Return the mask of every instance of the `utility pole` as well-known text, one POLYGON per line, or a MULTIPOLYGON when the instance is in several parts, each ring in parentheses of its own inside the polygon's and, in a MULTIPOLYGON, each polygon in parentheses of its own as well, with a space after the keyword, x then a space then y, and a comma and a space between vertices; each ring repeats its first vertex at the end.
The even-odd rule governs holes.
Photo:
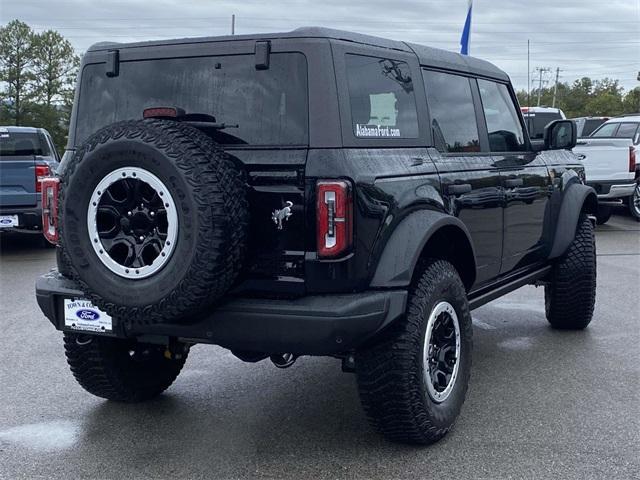
POLYGON ((560 71, 561 71, 559 67, 557 67, 556 72, 556 76, 555 80, 553 98, 552 103, 552 107, 555 108, 557 93, 558 84, 560 71))
POLYGON ((541 102, 541 98, 542 88, 543 79, 542 78, 544 73, 546 73, 550 71, 550 69, 545 67, 536 67, 536 71, 539 72, 539 84, 538 89, 537 106, 539 107, 541 102))
POLYGON ((528 38, 527 43, 527 96, 527 107, 530 107, 530 93, 531 87, 530 89, 531 84, 530 79, 531 70, 530 69, 530 41, 528 38))
POLYGON ((235 14, 232 14, 231 25, 231 35, 235 35, 235 14))

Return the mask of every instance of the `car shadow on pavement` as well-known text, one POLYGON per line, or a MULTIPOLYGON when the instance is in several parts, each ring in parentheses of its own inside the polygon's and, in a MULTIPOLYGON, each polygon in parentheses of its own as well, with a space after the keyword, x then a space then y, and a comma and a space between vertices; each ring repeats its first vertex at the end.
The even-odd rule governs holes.
MULTIPOLYGON (((136 405, 101 402, 84 415, 83 437, 73 454, 85 457, 84 465, 90 464, 92 457, 98 465, 104 451, 112 451, 125 471, 135 471, 146 464, 145 476, 162 476, 174 471, 221 478, 263 475, 267 476, 309 478, 323 462, 328 471, 348 473, 359 465, 371 467, 385 457, 385 475, 406 475, 403 458, 440 463, 439 455, 460 448, 473 448, 486 442, 499 442, 506 432, 528 432, 536 436, 535 427, 543 418, 555 415, 544 389, 528 388, 539 383, 541 357, 553 357, 570 368, 579 364, 584 351, 593 351, 595 342, 589 332, 553 332, 542 318, 476 333, 475 371, 467 401, 457 426, 443 440, 428 449, 387 442, 369 426, 360 405, 354 376, 341 373, 339 363, 332 359, 304 358, 289 371, 276 370, 266 362, 254 365, 225 361, 222 370, 215 367, 208 371, 197 368, 183 379, 156 401, 136 405), (509 369, 496 378, 494 366, 508 363, 509 369)), ((549 425, 578 422, 565 414, 565 418, 547 418, 549 425)), ((573 378, 557 379, 560 384, 582 382, 582 375, 574 371, 573 378)), ((540 441, 553 443, 557 434, 551 427, 540 441)), ((556 401, 561 403, 575 402, 575 398, 556 401)))
MULTIPOLYGON (((112 450, 121 463, 127 463, 123 471, 139 468, 141 460, 152 464, 149 476, 166 474, 170 467, 186 468, 192 473, 209 473, 214 478, 254 476, 257 469, 279 478, 278 470, 300 458, 310 462, 351 463, 350 458, 362 458, 371 450, 414 451, 415 447, 390 443, 375 433, 368 424, 360 406, 354 376, 341 373, 337 360, 311 359, 292 376, 290 372, 281 372, 268 365, 259 365, 260 375, 235 376, 238 370, 246 370, 243 365, 220 373, 213 386, 224 390, 218 392, 212 391, 210 382, 200 382, 199 391, 186 391, 178 385, 157 400, 144 404, 132 405, 103 402, 87 413, 82 431, 84 438, 79 442, 80 456, 95 456, 96 463, 100 461, 101 452, 112 450)), ((338 471, 332 466, 329 471, 338 471)))

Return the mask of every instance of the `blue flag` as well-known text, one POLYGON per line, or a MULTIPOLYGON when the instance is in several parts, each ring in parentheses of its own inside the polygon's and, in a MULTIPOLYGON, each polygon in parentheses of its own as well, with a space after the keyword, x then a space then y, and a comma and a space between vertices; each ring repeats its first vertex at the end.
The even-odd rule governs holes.
POLYGON ((472 4, 472 0, 469 0, 468 11, 465 22, 460 42, 461 46, 461 54, 465 55, 469 55, 470 36, 471 32, 472 4))

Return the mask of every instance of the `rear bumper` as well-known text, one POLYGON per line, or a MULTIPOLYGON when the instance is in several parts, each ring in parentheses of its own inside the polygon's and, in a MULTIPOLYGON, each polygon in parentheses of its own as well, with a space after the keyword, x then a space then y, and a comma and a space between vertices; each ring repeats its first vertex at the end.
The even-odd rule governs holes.
POLYGON ((636 182, 630 180, 622 182, 620 181, 587 182, 587 184, 595 189, 599 199, 605 200, 606 199, 613 199, 627 197, 633 195, 636 184, 636 182))
POLYGON ((41 233, 42 229, 42 209, 39 199, 37 205, 33 206, 19 207, 0 207, 0 215, 18 215, 19 226, 0 230, 0 232, 9 231, 41 233))
MULTIPOLYGON (((146 341, 163 341, 172 338, 197 343, 212 343, 234 350, 242 350, 269 353, 292 353, 300 355, 327 355, 350 351, 354 349, 405 313, 407 290, 386 290, 360 293, 308 296, 293 300, 234 298, 226 301, 187 324, 127 325, 114 319, 112 336, 124 338, 139 338, 146 341)), ((77 288, 76 284, 56 271, 38 278, 36 285, 36 297, 42 311, 58 330, 65 330, 62 305, 64 298, 83 298, 84 294, 77 288)))

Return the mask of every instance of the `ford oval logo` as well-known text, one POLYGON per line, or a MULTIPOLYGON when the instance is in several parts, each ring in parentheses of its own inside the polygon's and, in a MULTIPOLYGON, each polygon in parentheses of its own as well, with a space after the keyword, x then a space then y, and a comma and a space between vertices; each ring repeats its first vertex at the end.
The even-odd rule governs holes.
POLYGON ((8 225, 12 223, 13 222, 9 219, 2 219, 1 221, 0 219, 0 223, 4 225, 8 225))
POLYGON ((93 310, 89 309, 81 309, 76 312, 76 316, 80 319, 82 320, 95 321, 99 319, 100 317, 99 313, 93 310))

